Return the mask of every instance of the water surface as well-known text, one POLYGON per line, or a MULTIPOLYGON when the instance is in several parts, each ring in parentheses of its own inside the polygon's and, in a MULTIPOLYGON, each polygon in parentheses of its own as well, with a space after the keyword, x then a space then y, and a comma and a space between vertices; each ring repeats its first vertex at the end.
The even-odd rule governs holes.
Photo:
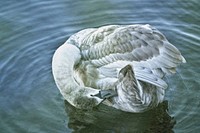
POLYGON ((164 132, 187 133, 196 133, 200 131, 199 120, 200 122, 200 77, 200 63, 199 59, 200 41, 200 25, 199 27, 200 17, 199 13, 200 5, 199 0, 170 0, 166 1, 148 0, 126 0, 122 1, 118 0, 86 0, 82 1, 64 0, 45 0, 41 1, 23 0, 18 1, 12 0, 7 1, 0 1, 0 99, 0 131, 3 133, 25 133, 29 132, 34 133, 46 133, 53 132, 57 133, 70 132, 131 132, 136 131, 147 132, 153 132, 160 131, 162 128, 164 132), (131 114, 109 109, 103 107, 93 112, 83 112, 70 107, 64 100, 60 94, 54 82, 51 71, 51 60, 54 52, 60 45, 66 41, 69 36, 82 29, 110 24, 135 24, 140 23, 144 24, 148 23, 154 26, 164 33, 170 42, 178 48, 187 60, 187 64, 182 64, 177 70, 177 74, 166 78, 169 85, 165 98, 168 103, 158 109, 161 115, 150 112, 140 115, 131 114), (149 120, 156 125, 149 123, 140 124, 144 121, 149 120), (129 128, 135 125, 135 129, 129 128), (166 113, 165 109, 168 109, 168 113, 166 113), (141 128, 147 129, 145 131, 141 128), (170 129, 165 131, 164 129, 170 129))

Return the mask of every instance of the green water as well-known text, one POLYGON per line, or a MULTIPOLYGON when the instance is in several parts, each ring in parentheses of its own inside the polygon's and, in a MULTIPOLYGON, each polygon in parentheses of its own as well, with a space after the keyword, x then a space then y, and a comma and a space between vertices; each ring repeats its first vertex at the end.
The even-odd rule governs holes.
POLYGON ((0 133, 41 133, 96 132, 102 133, 135 132, 162 132, 166 133, 170 132, 181 133, 196 133, 200 132, 200 128, 199 124, 200 118, 200 63, 199 59, 200 55, 200 25, 199 27, 200 17, 199 13, 200 5, 199 0, 169 0, 165 1, 151 0, 126 0, 122 1, 118 0, 86 0, 82 1, 68 0, 45 0, 41 1, 23 0, 18 1, 14 0, 9 0, 5 1, 0 1, 0 96, 0 133), (110 24, 137 24, 135 23, 151 24, 165 34, 169 41, 176 46, 187 60, 187 64, 182 64, 178 69, 176 74, 165 79, 169 85, 165 99, 167 102, 160 105, 157 109, 141 114, 136 114, 126 113, 102 106, 93 111, 86 112, 75 109, 65 102, 58 90, 54 82, 51 71, 51 61, 54 51, 63 43, 67 40, 69 36, 82 29, 110 24), (168 108, 168 113, 165 112, 168 108))

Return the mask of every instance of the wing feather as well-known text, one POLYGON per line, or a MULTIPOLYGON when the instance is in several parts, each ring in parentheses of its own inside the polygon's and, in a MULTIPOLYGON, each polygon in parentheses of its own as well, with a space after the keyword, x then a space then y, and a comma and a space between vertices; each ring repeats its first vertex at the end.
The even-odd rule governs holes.
POLYGON ((167 86, 166 82, 157 76, 155 75, 154 74, 149 68, 145 68, 143 67, 142 69, 138 68, 135 68, 134 66, 134 70, 136 78, 139 80, 152 84, 161 88, 162 88, 166 89, 167 87, 167 86))
MULTIPOLYGON (((155 85, 161 87, 166 88, 166 83, 162 79, 165 74, 170 74, 175 72, 177 66, 181 63, 186 61, 177 48, 170 43, 168 41, 162 33, 161 33, 155 28, 149 25, 136 25, 122 26, 113 25, 109 26, 105 26, 100 28, 92 29, 85 30, 87 34, 82 33, 82 37, 75 39, 83 43, 79 46, 82 52, 82 56, 83 60, 92 62, 91 63, 99 69, 100 75, 105 76, 112 77, 116 78, 117 74, 116 69, 120 69, 128 64, 131 64, 138 69, 136 69, 136 74, 138 79, 155 85), (145 71, 139 68, 144 67, 152 73, 145 71)), ((74 39, 74 37, 71 38, 74 39)))

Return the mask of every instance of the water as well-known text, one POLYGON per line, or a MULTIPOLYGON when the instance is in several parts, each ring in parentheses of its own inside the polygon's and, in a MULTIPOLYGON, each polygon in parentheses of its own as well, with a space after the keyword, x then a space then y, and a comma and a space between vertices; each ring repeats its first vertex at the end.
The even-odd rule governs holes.
POLYGON ((199 123, 200 119, 200 88, 200 67, 199 55, 200 45, 200 25, 199 27, 200 18, 199 11, 200 5, 198 0, 170 0, 166 1, 148 0, 126 0, 122 1, 118 0, 113 1, 109 0, 86 0, 82 1, 58 0, 39 1, 25 0, 16 1, 12 0, 0 1, 0 100, 0 131, 3 133, 39 133, 46 133, 53 132, 57 133, 70 132, 135 132, 157 132, 196 133, 200 131, 200 127, 199 123), (96 27, 109 24, 133 24, 135 23, 148 23, 154 26, 164 33, 170 42, 176 46, 182 53, 187 60, 187 64, 182 64, 178 69, 178 73, 172 76, 166 78, 169 85, 165 99, 169 102, 162 105, 157 109, 143 114, 134 114, 126 113, 105 107, 101 107, 96 110, 88 112, 77 110, 72 107, 65 102, 55 85, 51 71, 51 59, 55 50, 66 41, 69 36, 82 29, 89 27, 96 27), (168 107, 168 113, 164 112, 168 107))

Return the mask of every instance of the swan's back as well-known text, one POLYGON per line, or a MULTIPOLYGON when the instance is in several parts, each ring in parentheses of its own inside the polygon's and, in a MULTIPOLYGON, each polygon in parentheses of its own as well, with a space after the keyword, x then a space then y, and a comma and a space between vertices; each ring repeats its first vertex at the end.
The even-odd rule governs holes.
POLYGON ((78 85, 102 90, 111 89, 115 86, 118 80, 119 76, 119 71, 127 65, 131 65, 135 76, 135 80, 138 80, 140 82, 149 84, 154 85, 162 94, 167 85, 163 78, 167 74, 172 74, 176 72, 176 67, 181 63, 186 62, 184 58, 176 47, 169 43, 165 36, 152 26, 148 25, 110 25, 97 28, 92 28, 83 30, 73 35, 68 39, 64 45, 73 45, 79 49, 81 58, 74 64, 73 77, 78 85))
POLYGON ((92 64, 99 72, 101 77, 109 78, 117 78, 118 71, 125 66, 130 63, 134 65, 136 76, 140 80, 154 84, 161 87, 166 88, 167 86, 165 82, 161 80, 164 75, 169 74, 175 73, 176 68, 180 63, 185 62, 185 60, 177 48, 170 43, 168 41, 165 36, 156 29, 148 25, 111 25, 98 28, 88 29, 79 32, 71 37, 68 41, 70 42, 74 42, 75 45, 80 48, 82 57, 82 64, 92 64), (160 81, 159 84, 156 80, 160 81))

